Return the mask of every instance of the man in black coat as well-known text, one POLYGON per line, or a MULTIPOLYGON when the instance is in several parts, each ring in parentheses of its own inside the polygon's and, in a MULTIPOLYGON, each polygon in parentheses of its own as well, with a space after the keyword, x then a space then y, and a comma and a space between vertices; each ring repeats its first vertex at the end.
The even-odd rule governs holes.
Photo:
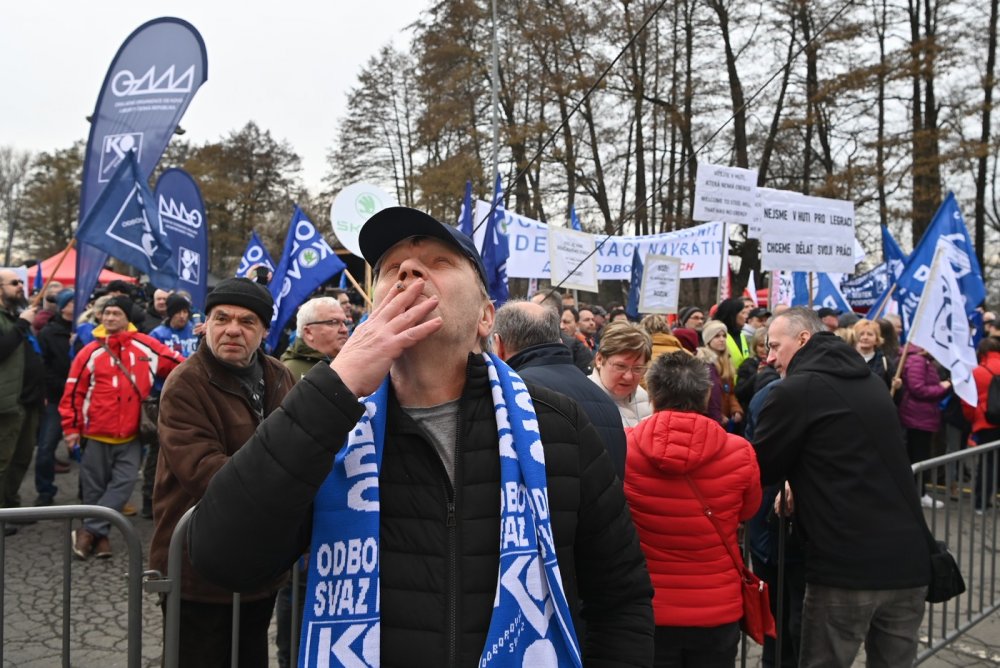
POLYGON ((908 666, 914 662, 930 572, 929 553, 923 526, 924 521, 894 405, 884 386, 854 349, 829 332, 812 310, 798 307, 787 310, 774 318, 768 329, 768 361, 784 379, 773 387, 762 407, 753 441, 759 460, 763 485, 773 485, 787 477, 793 493, 793 512, 804 542, 806 591, 802 619, 800 666, 850 666, 863 641, 870 661, 877 656, 879 665, 908 666))
POLYGON ((548 653, 527 657, 537 643, 518 642, 526 624, 563 634, 552 615, 553 600, 536 579, 522 586, 519 574, 497 568, 505 545, 518 541, 516 525, 501 522, 501 504, 541 509, 552 524, 545 541, 556 554, 561 588, 587 667, 652 666, 652 587, 620 483, 600 438, 576 403, 542 387, 528 387, 536 419, 530 430, 539 434, 530 449, 536 463, 543 455, 547 497, 516 495, 517 487, 503 481, 501 454, 509 466, 511 445, 526 443, 513 432, 498 434, 499 416, 523 416, 524 406, 508 409, 494 401, 485 351, 495 312, 486 290, 486 271, 471 238, 417 210, 393 206, 374 214, 360 231, 360 250, 375 272, 374 309, 330 364, 317 364, 298 383, 250 439, 213 478, 192 519, 188 544, 193 566, 209 580, 238 591, 287 570, 311 542, 310 589, 305 648, 310 652, 329 650, 349 665, 470 666, 487 656, 503 665, 520 650, 533 666, 550 665, 548 653), (496 637, 490 633, 495 603, 517 590, 523 614, 496 637), (325 523, 330 508, 345 502, 347 521, 325 523), (345 540, 337 538, 364 520, 366 528, 345 540), (374 511, 378 543, 366 527, 374 511), (378 390, 378 398, 358 403, 378 390))
POLYGON ((74 306, 74 290, 65 288, 56 295, 56 312, 43 328, 38 337, 38 341, 45 370, 46 402, 38 442, 35 463, 36 506, 52 506, 57 490, 54 481, 56 470, 55 451, 63 436, 60 415, 58 410, 70 368, 70 344, 74 306))
POLYGON ((559 313, 553 308, 522 300, 511 300, 497 311, 493 328, 494 348, 499 357, 508 363, 523 379, 567 395, 579 403, 600 435, 615 466, 619 479, 624 479, 626 442, 619 411, 614 401, 574 365, 569 349, 559 340, 559 313))

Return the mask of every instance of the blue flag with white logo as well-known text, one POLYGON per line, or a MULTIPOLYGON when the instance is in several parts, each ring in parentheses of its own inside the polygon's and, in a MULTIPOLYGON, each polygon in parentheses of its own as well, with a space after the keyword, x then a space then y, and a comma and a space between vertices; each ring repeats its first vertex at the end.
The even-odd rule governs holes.
POLYGON ((34 294, 41 290, 44 284, 44 279, 42 271, 42 263, 38 262, 36 269, 36 275, 34 281, 33 290, 34 294))
MULTIPOLYGON (((843 312, 851 312, 851 307, 838 286, 834 282, 827 273, 814 273, 813 296, 813 308, 829 308, 843 312)), ((792 306, 807 306, 809 302, 809 289, 807 272, 793 272, 794 295, 792 301, 792 306)))
POLYGON ((207 288, 207 257, 208 245, 205 207, 199 187, 191 175, 180 169, 172 168, 164 171, 158 179, 154 193, 159 216, 160 231, 168 238, 172 249, 178 277, 176 289, 185 291, 190 294, 193 307, 197 311, 204 311, 207 288))
POLYGON ((282 256, 268 287, 275 302, 274 313, 269 328, 267 344, 269 350, 274 350, 284 327, 299 306, 319 287, 346 267, 302 210, 296 205, 290 224, 282 256))
POLYGON ((644 265, 641 258, 638 243, 633 250, 629 292, 625 308, 626 314, 631 320, 636 321, 639 319, 639 305, 644 265))
POLYGON ((898 278, 895 296, 899 304, 905 330, 909 328, 930 272, 932 261, 938 246, 943 249, 942 261, 948 260, 964 300, 964 311, 970 317, 978 305, 984 301, 986 292, 979 263, 961 213, 953 194, 949 192, 898 278))
MULTIPOLYGON (((148 180, 194 95, 207 78, 207 58, 204 41, 196 29, 189 23, 180 19, 165 17, 151 20, 138 28, 122 43, 106 74, 93 114, 84 162, 80 200, 80 221, 85 221, 104 189, 110 185, 113 175, 129 153, 135 153, 141 179, 148 180)), ((75 310, 77 317, 83 311, 107 259, 107 252, 82 241, 77 245, 75 310)))
POLYGON ((489 295, 496 308, 500 307, 509 299, 509 294, 506 270, 506 264, 509 257, 508 237, 502 230, 505 213, 503 201, 503 189, 500 175, 497 173, 492 215, 488 219, 483 243, 482 256, 487 278, 489 295))
POLYGON ((473 228, 473 214, 472 187, 471 180, 467 180, 460 214, 458 224, 459 229, 469 237, 473 238, 474 229, 473 228))
POLYGON ((576 231, 583 231, 581 223, 575 210, 575 206, 571 206, 570 213, 570 218, 571 228, 576 231))
POLYGON ((257 267, 264 267, 268 270, 269 274, 273 276, 275 269, 275 265, 271 257, 255 231, 253 231, 249 242, 242 256, 238 267, 235 276, 239 278, 243 277, 252 279, 256 279, 256 271, 257 267))
POLYGON ((908 260, 907 255, 903 252, 887 227, 881 225, 883 255, 884 261, 888 266, 891 275, 894 281, 900 275, 908 260))
POLYGON ((87 244, 137 268, 149 275, 153 284, 162 289, 169 290, 176 288, 178 277, 169 240, 160 230, 159 219, 153 196, 140 173, 134 152, 130 152, 116 169, 109 183, 77 230, 76 236, 79 243, 87 244))
POLYGON ((840 286, 841 291, 849 304, 854 308, 870 309, 876 307, 879 303, 878 299, 892 282, 887 263, 883 263, 869 271, 842 282, 840 286))

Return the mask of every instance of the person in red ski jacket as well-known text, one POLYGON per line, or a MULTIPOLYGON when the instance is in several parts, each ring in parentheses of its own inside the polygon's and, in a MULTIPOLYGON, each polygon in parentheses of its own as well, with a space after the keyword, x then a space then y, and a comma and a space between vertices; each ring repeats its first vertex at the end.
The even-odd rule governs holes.
MULTIPOLYGON (((70 448, 82 447, 80 478, 83 504, 98 505, 121 511, 131 494, 138 476, 143 448, 138 437, 142 401, 151 391, 155 377, 164 378, 184 360, 183 356, 148 335, 138 332, 129 320, 133 302, 124 296, 114 296, 105 303, 101 316, 101 325, 94 330, 95 340, 83 347, 73 360, 59 407, 65 440, 70 448)), ((110 558, 109 522, 92 518, 84 520, 82 529, 72 531, 74 555, 85 560, 93 553, 100 558, 110 558)))
POLYGON ((711 382, 706 364, 684 352, 659 356, 646 376, 654 414, 633 428, 626 428, 628 443, 624 488, 654 587, 655 665, 712 667, 734 665, 743 613, 740 575, 728 549, 688 482, 689 477, 720 524, 728 543, 738 551, 736 531, 739 523, 753 517, 761 502, 760 474, 754 450, 746 440, 728 432, 715 420, 705 415, 711 382))
MULTIPOLYGON (((973 369, 973 376, 977 390, 978 397, 977 406, 972 406, 962 401, 963 415, 972 424, 972 440, 977 444, 986 444, 1000 439, 1000 425, 990 423, 986 416, 989 387, 994 376, 1000 373, 1000 337, 986 336, 977 347, 978 366, 973 369)), ((994 476, 996 464, 996 451, 988 451, 981 466, 977 466, 977 482, 975 490, 975 507, 979 512, 992 505, 994 476)))

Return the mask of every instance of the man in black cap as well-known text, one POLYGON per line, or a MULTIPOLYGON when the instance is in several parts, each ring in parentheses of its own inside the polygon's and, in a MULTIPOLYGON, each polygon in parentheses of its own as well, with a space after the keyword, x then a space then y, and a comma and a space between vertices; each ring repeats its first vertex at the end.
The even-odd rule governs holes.
MULTIPOLYGON (((80 471, 82 499, 86 505, 98 505, 121 511, 131 495, 138 476, 142 451, 139 434, 141 403, 151 392, 156 378, 164 378, 185 359, 152 337, 137 331, 128 318, 134 304, 125 296, 113 296, 105 302, 101 315, 101 325, 94 330, 95 340, 87 344, 74 357, 59 407, 65 441, 70 448, 83 447, 80 471)), ((110 522, 90 517, 84 521, 82 528, 73 531, 73 552, 79 559, 87 559, 92 553, 99 558, 110 558, 112 554, 109 536, 110 522)))
MULTIPOLYGON (((260 347, 272 317, 274 303, 267 288, 244 277, 222 280, 206 298, 205 337, 195 352, 165 383, 161 395, 158 428, 159 451, 153 493, 153 517, 155 526, 150 549, 150 566, 166 573, 169 541, 181 516, 200 500, 209 482, 251 436, 262 420, 277 409, 294 383, 291 374, 281 363, 263 353, 260 347)), ((196 575, 186 558, 182 567, 179 665, 192 667, 230 665, 232 591, 213 585, 196 575)), ((268 665, 267 634, 276 594, 284 579, 272 576, 241 590, 239 665, 252 667, 268 665)), ((273 528, 263 521, 254 527, 263 541, 269 541, 273 528)), ((249 553, 238 556, 240 560, 257 558, 249 553)), ((246 507, 239 512, 256 514, 256 510, 246 507)), ((180 304, 168 300, 168 311, 180 304)))
POLYGON ((395 206, 374 214, 360 231, 360 250, 375 272, 374 309, 330 364, 314 365, 230 462, 216 474, 195 513, 188 539, 192 562, 207 578, 238 591, 286 569, 309 548, 308 596, 302 648, 305 665, 481 666, 571 665, 573 655, 587 667, 652 665, 652 586, 621 489, 605 446, 577 403, 546 388, 525 385, 494 355, 485 354, 494 317, 484 266, 470 238, 417 210, 395 206))
POLYGON ((828 331, 835 332, 838 327, 838 319, 841 313, 839 310, 827 307, 822 307, 817 310, 817 314, 819 318, 828 331))

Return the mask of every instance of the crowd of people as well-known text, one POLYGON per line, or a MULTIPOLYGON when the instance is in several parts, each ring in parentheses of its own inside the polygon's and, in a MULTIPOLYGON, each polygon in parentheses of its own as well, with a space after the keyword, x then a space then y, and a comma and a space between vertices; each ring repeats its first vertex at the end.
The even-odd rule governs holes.
MULTIPOLYGON (((1000 335, 990 313, 975 375, 980 406, 962 405, 945 370, 917 346, 899 346, 899 318, 874 320, 826 309, 763 307, 741 297, 630 321, 621 305, 583 304, 550 288, 494 309, 482 260, 469 238, 415 209, 392 207, 377 214, 361 229, 360 248, 374 270, 373 309, 365 314, 343 290, 325 290, 299 307, 292 332, 274 357, 261 348, 275 306, 267 287, 248 279, 223 279, 209 294, 202 314, 184 293, 154 289, 145 308, 132 285, 116 282, 99 291, 74 324, 74 291, 52 282, 32 306, 17 275, 0 269, 0 486, 3 508, 22 505, 18 490, 35 457, 36 506, 56 503, 61 440, 79 461, 80 488, 57 498, 124 511, 141 477, 143 517, 154 521, 149 565, 165 573, 169 541, 182 514, 197 504, 182 568, 180 663, 185 666, 229 665, 233 592, 241 592, 238 649, 242 666, 268 666, 267 630, 277 609, 279 661, 291 666, 289 569, 302 570, 303 651, 352 651, 369 665, 733 666, 743 612, 740 574, 733 558, 743 522, 755 571, 777 591, 777 545, 785 543, 782 665, 849 666, 863 642, 871 665, 912 664, 930 572, 921 508, 939 508, 970 472, 956 471, 954 488, 938 493, 936 479, 913 481, 909 465, 938 453, 1000 438, 1000 427, 985 418, 986 388, 1000 369, 1000 335)), ((73 553, 80 559, 113 557, 108 522, 88 518, 72 530, 73 553)), ((992 475, 977 476, 976 508, 993 503, 992 475)), ((767 639, 762 664, 777 666, 775 640, 767 639)))

